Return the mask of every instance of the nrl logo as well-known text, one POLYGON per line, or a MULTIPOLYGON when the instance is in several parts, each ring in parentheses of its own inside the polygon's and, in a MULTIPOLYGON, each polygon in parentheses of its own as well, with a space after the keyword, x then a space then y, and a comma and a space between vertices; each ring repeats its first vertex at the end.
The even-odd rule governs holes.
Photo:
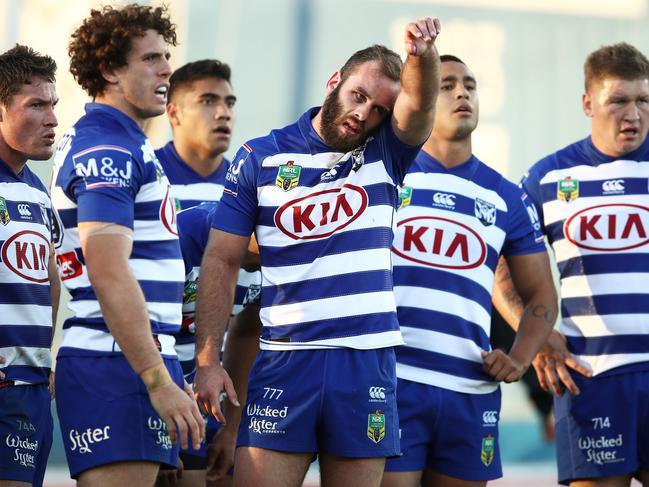
POLYGON ((479 198, 475 198, 475 204, 474 209, 475 215, 481 223, 485 226, 489 226, 494 224, 496 220, 496 209, 495 205, 483 200, 479 198))
POLYGON ((298 186, 301 170, 301 166, 295 165, 293 161, 289 161, 284 165, 280 165, 279 168, 276 180, 276 186, 286 192, 298 186))
POLYGON ((558 182, 557 189, 557 199, 561 201, 565 201, 567 203, 571 202, 579 197, 579 181, 573 179, 569 176, 564 179, 558 182))

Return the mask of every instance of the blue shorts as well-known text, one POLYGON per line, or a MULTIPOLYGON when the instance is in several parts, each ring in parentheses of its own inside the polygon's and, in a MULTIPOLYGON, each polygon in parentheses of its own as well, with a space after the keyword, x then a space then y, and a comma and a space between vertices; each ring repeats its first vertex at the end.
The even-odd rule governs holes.
POLYGON ((631 474, 641 469, 649 470, 649 371, 638 371, 586 378, 576 373, 571 376, 581 391, 577 397, 565 392, 562 397, 554 397, 556 427, 559 482, 567 486, 571 480, 596 478, 631 474))
POLYGON ((206 433, 205 438, 201 443, 200 449, 196 450, 191 447, 191 445, 186 449, 180 449, 180 458, 183 462, 184 470, 203 470, 207 468, 207 445, 212 441, 217 431, 221 428, 220 424, 211 414, 207 416, 206 423, 206 433))
MULTIPOLYGON (((58 357, 56 375, 56 403, 68 465, 72 478, 77 478, 83 471, 103 465, 123 461, 146 461, 155 462, 175 468, 177 465, 179 446, 171 443, 165 424, 151 405, 145 385, 133 370, 124 356, 76 357, 58 357)), ((183 386, 183 377, 179 362, 174 359, 163 359, 176 385, 183 386)))
POLYGON ((492 480, 503 476, 498 441, 498 425, 501 403, 501 394, 500 389, 488 394, 466 394, 408 380, 398 379, 398 403, 402 456, 386 460, 385 471, 397 472, 421 471, 428 468, 451 477, 472 481, 492 480))
POLYGON ((394 349, 390 347, 376 350, 339 349, 284 351, 260 351, 250 373, 247 404, 243 410, 237 446, 249 446, 291 452, 325 452, 337 456, 355 458, 387 457, 399 454, 398 423, 396 404, 396 378, 394 349))
POLYGON ((27 482, 36 487, 42 486, 46 466, 52 442, 52 434, 53 424, 50 408, 50 397, 47 385, 27 385, 11 386, 0 389, 0 480, 9 480, 27 482))

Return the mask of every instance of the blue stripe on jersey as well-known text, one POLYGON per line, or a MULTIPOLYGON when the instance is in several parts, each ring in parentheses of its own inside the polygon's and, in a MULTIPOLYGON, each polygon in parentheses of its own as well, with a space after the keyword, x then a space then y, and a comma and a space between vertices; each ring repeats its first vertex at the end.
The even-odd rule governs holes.
POLYGON ((493 380, 482 368, 482 364, 450 355, 408 347, 398 347, 398 363, 422 369, 432 370, 454 376, 467 378, 479 381, 490 382, 493 380))
POLYGON ((41 284, 23 283, 0 283, 0 304, 27 304, 45 306, 51 306, 51 297, 49 287, 41 284))
MULTIPOLYGON (((602 184, 613 177, 611 176, 603 179, 599 179, 587 181, 580 181, 579 188, 579 197, 602 197, 602 184)), ((625 177, 623 195, 647 195, 647 178, 639 178, 625 177)), ((541 195, 545 201, 552 201, 557 199, 557 182, 547 183, 541 185, 541 195)))
POLYGON ((625 312, 622 310, 633 310, 633 314, 649 313, 649 301, 646 294, 613 294, 601 295, 602 294, 585 297, 577 297, 563 298, 562 303, 562 313, 565 317, 618 314, 625 312))
POLYGON ((608 336, 594 337, 584 337, 566 336, 569 350, 574 354, 583 355, 594 355, 639 353, 645 354, 649 349, 649 335, 645 334, 631 334, 627 335, 608 336))
MULTIPOLYGON (((111 333, 103 318, 81 318, 71 317, 64 321, 62 328, 66 329, 77 326, 99 331, 106 333, 111 333)), ((174 334, 178 329, 178 325, 176 324, 163 323, 155 320, 150 319, 149 322, 152 329, 158 334, 174 334)))
POLYGON ((44 383, 43 379, 45 376, 45 384, 50 373, 50 367, 38 367, 23 365, 10 365, 3 368, 2 371, 6 376, 6 380, 20 381, 32 384, 44 383))
POLYGON ((260 243, 260 251, 264 257, 263 266, 268 267, 284 266, 306 264, 313 262, 316 258, 329 255, 335 255, 347 252, 363 250, 384 248, 392 242, 393 235, 391 228, 380 227, 338 233, 329 238, 327 245, 323 250, 322 242, 316 241, 312 242, 308 241, 282 247, 282 252, 265 252, 265 248, 260 243))
POLYGON ((600 255, 586 255, 573 258, 558 262, 558 268, 562 278, 574 276, 581 276, 585 272, 589 275, 612 273, 624 273, 637 272, 643 269, 649 269, 649 254, 645 253, 626 253, 617 255, 611 254, 607 260, 600 255))
POLYGON ((264 340, 270 340, 294 342, 306 342, 331 338, 345 336, 345 331, 349 329, 349 323, 357 323, 360 319, 363 323, 362 330, 364 335, 370 335, 374 333, 380 333, 384 331, 386 322, 390 324, 390 330, 399 330, 396 313, 386 312, 388 313, 376 313, 365 315, 356 315, 348 317, 338 318, 334 320, 317 320, 301 323, 297 325, 272 326, 267 326, 263 327, 261 338, 264 340))
MULTIPOLYGON (((454 314, 442 311, 429 310, 422 308, 399 306, 397 310, 399 322, 401 327, 409 327, 430 330, 431 326, 437 332, 471 340, 479 347, 484 350, 490 350, 490 339, 484 329, 477 324, 467 320, 454 314)), ((397 359, 399 356, 399 351, 408 347, 397 347, 397 359)))
POLYGON ((282 300, 284 296, 290 295, 297 303, 346 295, 351 295, 392 290, 392 281, 390 271, 384 270, 369 271, 352 273, 301 281, 277 286, 262 286, 261 307, 268 307, 282 300))
POLYGON ((487 290, 473 280, 460 274, 449 273, 445 270, 439 269, 401 265, 394 268, 394 278, 399 286, 416 286, 432 289, 438 288, 440 282, 444 282, 443 291, 460 295, 471 296, 471 299, 479 304, 490 314, 492 309, 491 300, 491 292, 487 290))
POLYGON ((0 344, 11 344, 11 346, 20 347, 50 348, 52 339, 52 328, 48 326, 26 325, 17 325, 3 324, 0 328, 0 344))
MULTIPOLYGON (((139 280, 138 282, 143 292, 146 302, 159 302, 180 303, 182 300, 182 284, 177 282, 156 281, 144 280, 139 280)), ((86 287, 77 287, 74 291, 71 301, 92 300, 96 300, 97 297, 91 286, 86 287)))
POLYGON ((147 241, 141 241, 135 240, 133 243, 133 248, 131 256, 131 259, 162 260, 175 259, 181 259, 181 254, 177 240, 165 240, 159 241, 155 240, 147 241), (155 255, 155 259, 151 259, 153 255, 155 255))

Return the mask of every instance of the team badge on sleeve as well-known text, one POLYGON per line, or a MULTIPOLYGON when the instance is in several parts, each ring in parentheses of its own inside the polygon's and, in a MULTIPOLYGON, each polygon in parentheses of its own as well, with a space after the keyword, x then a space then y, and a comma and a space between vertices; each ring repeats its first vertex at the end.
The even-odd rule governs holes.
POLYGON ((482 463, 486 466, 490 466, 493 461, 494 457, 495 445, 495 439, 490 433, 488 436, 482 439, 481 455, 481 459, 482 463))
POLYGON ((368 424, 367 435, 369 439, 378 444, 385 436, 385 416, 379 409, 374 413, 370 413, 368 416, 368 424))
POLYGON ((10 221, 10 216, 8 210, 8 209, 5 198, 4 198, 0 196, 0 221, 3 225, 7 225, 10 221))
POLYGON ((293 161, 289 161, 287 164, 279 166, 276 182, 276 186, 280 188, 286 192, 294 188, 298 185, 299 180, 301 171, 301 166, 295 165, 293 161))
POLYGON ((481 223, 485 226, 489 226, 494 224, 496 220, 496 208, 494 204, 490 203, 479 198, 476 198, 474 208, 475 215, 481 223))
POLYGON ((557 191, 557 198, 568 203, 578 198, 579 194, 579 180, 574 180, 569 176, 564 179, 558 182, 557 191))

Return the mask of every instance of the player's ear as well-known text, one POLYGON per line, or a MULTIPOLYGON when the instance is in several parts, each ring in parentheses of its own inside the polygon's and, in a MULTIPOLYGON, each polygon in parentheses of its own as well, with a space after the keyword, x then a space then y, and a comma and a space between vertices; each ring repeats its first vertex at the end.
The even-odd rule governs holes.
POLYGON ((172 102, 169 102, 166 107, 166 110, 169 121, 172 126, 176 126, 180 124, 179 115, 179 111, 177 105, 172 102))
POLYGON ((326 84, 326 90, 327 94, 330 94, 338 85, 341 81, 341 76, 340 71, 336 71, 329 79, 326 84))
POLYGON ((113 69, 110 69, 100 64, 99 69, 101 74, 104 79, 110 84, 117 84, 118 82, 118 78, 115 74, 113 69))
POLYGON ((586 116, 592 118, 593 114, 592 107, 592 99, 589 93, 585 92, 582 96, 582 109, 586 116))

